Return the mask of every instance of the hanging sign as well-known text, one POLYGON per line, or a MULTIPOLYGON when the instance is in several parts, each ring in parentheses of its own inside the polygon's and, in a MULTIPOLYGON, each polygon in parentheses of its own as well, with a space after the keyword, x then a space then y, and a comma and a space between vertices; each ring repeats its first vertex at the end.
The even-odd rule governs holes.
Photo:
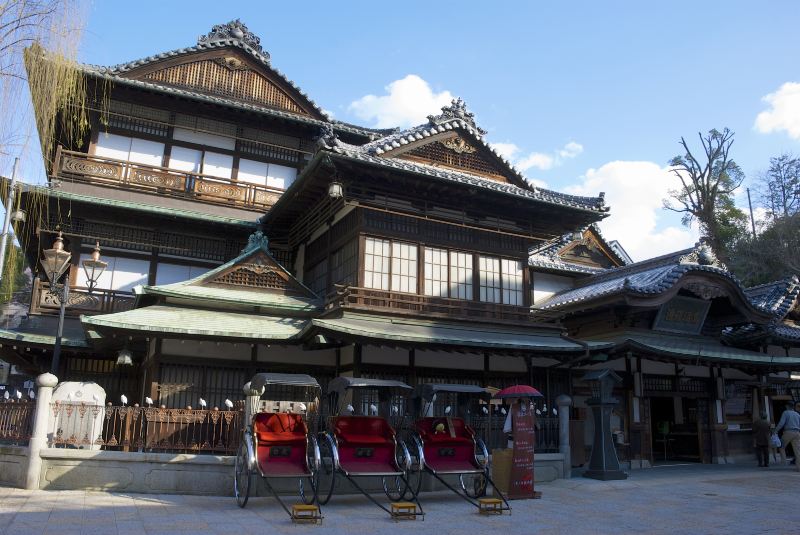
POLYGON ((529 402, 526 400, 520 403, 516 403, 511 407, 513 428, 513 448, 511 474, 508 496, 509 499, 529 499, 535 497, 534 484, 534 457, 535 435, 535 416, 529 402))

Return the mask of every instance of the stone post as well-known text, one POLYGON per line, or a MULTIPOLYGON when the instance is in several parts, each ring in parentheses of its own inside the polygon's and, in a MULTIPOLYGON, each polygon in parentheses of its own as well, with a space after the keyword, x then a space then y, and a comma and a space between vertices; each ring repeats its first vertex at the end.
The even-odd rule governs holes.
POLYGON ((562 394, 557 397, 555 401, 558 408, 559 424, 559 452, 563 455, 564 469, 563 477, 567 479, 571 477, 571 456, 570 433, 570 408, 573 402, 572 398, 566 394, 562 394))
POLYGON ((243 387, 243 392, 245 396, 244 418, 243 427, 245 427, 251 424, 253 416, 259 411, 260 396, 264 393, 264 389, 257 390, 251 388, 251 383, 247 382, 243 387))
POLYGON ((29 441, 28 453, 29 457, 26 478, 25 488, 32 490, 39 489, 42 464, 40 451, 47 446, 47 434, 50 420, 51 410, 50 406, 54 387, 59 383, 56 376, 50 373, 46 373, 35 378, 38 387, 32 435, 29 441))

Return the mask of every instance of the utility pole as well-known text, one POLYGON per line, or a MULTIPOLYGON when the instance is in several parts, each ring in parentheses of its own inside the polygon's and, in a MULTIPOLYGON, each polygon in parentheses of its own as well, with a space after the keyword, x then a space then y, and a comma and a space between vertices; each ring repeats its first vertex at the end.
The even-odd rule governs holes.
POLYGON ((7 246, 10 224, 11 213, 13 209, 15 199, 16 179, 17 169, 19 158, 15 158, 12 171, 11 183, 7 199, 2 235, 0 238, 0 280, 1 282, 4 272, 7 246))
POLYGON ((756 237, 756 231, 755 226, 752 206, 750 192, 749 188, 750 187, 746 188, 748 200, 749 210, 751 222, 753 239, 757 238, 756 237))

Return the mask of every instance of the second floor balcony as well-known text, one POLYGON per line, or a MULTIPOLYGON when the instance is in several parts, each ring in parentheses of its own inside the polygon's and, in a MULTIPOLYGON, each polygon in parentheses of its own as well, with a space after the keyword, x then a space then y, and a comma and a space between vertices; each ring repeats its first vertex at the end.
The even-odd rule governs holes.
MULTIPOLYGON (((66 305, 66 314, 72 316, 101 314, 124 311, 133 308, 135 296, 130 292, 95 288, 90 295, 88 288, 71 286, 69 293, 69 298, 66 305)), ((57 296, 52 293, 48 282, 35 277, 33 281, 30 310, 32 314, 55 315, 59 313, 60 303, 57 296)))
POLYGON ((83 183, 130 190, 165 197, 170 197, 223 206, 261 213, 266 212, 280 197, 284 190, 263 185, 195 173, 191 173, 169 168, 141 164, 133 162, 94 156, 89 154, 71 151, 59 147, 56 156, 51 174, 51 179, 83 183))

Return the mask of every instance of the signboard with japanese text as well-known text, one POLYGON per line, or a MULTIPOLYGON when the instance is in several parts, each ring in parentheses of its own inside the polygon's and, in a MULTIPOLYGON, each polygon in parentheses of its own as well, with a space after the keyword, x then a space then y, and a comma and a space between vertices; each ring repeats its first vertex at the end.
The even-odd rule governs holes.
POLYGON ((711 302, 705 300, 681 296, 677 296, 662 305, 653 325, 653 329, 668 332, 691 334, 699 334, 706 318, 711 302))
POLYGON ((535 436, 535 415, 528 400, 521 403, 516 403, 511 407, 513 434, 514 439, 510 482, 508 492, 508 499, 529 499, 535 497, 534 486, 534 458, 535 436))

